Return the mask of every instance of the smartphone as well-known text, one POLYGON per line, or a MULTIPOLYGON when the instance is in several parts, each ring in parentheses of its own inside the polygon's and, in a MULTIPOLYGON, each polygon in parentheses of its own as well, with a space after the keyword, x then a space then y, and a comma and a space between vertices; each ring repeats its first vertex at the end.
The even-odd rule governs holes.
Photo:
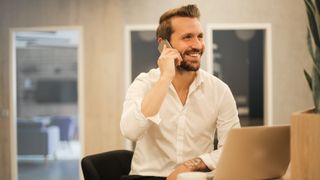
MULTIPOLYGON (((172 48, 172 47, 168 40, 166 39, 162 40, 161 42, 158 46, 158 50, 160 53, 161 55, 161 53, 163 49, 163 48, 165 44, 167 48, 172 48)), ((175 60, 175 64, 178 68, 180 65, 181 64, 177 65, 178 64, 177 61, 179 61, 177 59, 175 60)))
POLYGON ((158 46, 158 51, 161 53, 163 49, 163 48, 165 44, 167 48, 172 48, 172 47, 167 39, 162 40, 161 42, 158 46))

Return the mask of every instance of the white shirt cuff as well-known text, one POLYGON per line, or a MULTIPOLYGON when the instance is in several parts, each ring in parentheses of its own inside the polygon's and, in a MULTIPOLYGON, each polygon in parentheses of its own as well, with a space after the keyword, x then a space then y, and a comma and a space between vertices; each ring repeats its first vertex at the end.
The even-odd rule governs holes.
POLYGON ((199 157, 206 165, 210 170, 214 170, 216 167, 216 165, 214 161, 213 161, 211 156, 210 153, 205 153, 207 154, 200 155, 199 157))

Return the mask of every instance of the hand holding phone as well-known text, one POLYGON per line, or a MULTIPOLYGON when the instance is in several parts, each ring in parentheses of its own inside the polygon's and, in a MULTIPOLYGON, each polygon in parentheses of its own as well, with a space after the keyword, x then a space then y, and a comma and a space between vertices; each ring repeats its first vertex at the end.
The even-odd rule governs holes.
POLYGON ((164 46, 165 44, 167 48, 172 48, 171 44, 168 42, 169 41, 165 39, 161 41, 161 42, 158 46, 158 50, 161 54, 164 46))
POLYGON ((182 59, 179 52, 171 46, 168 40, 164 39, 159 43, 158 49, 160 53, 160 56, 158 60, 158 65, 160 69, 162 75, 172 78, 175 76, 176 67, 179 66, 182 59), (163 47, 166 46, 166 48, 163 47))
MULTIPOLYGON (((161 42, 162 43, 159 43, 158 47, 158 51, 159 51, 161 55, 162 52, 165 44, 166 48, 172 48, 174 49, 171 45, 167 39, 163 39, 161 42)), ((176 67, 180 66, 181 60, 182 62, 182 58, 180 54, 179 53, 179 58, 176 58, 175 61, 175 65, 176 67)))

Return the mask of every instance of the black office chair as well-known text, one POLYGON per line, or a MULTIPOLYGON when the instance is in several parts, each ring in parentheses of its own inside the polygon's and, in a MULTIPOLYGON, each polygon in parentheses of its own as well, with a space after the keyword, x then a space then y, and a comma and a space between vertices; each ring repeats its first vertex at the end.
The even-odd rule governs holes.
POLYGON ((116 150, 114 151, 106 152, 97 154, 89 155, 85 157, 81 160, 81 164, 82 170, 85 180, 120 180, 121 176, 129 174, 133 153, 132 151, 124 150, 116 150))

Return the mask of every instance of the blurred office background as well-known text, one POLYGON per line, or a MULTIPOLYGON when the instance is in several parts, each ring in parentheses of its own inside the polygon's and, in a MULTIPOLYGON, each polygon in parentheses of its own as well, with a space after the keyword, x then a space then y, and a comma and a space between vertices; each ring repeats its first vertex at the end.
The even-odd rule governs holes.
POLYGON ((160 15, 167 9, 190 3, 196 3, 201 11, 201 21, 205 34, 207 48, 202 60, 202 67, 227 82, 235 95, 242 121, 244 125, 287 124, 292 112, 312 106, 311 95, 303 75, 303 69, 311 66, 304 59, 309 58, 306 42, 307 22, 303 0, 232 0, 227 2, 223 0, 184 1, 130 0, 41 0, 0 0, 0 174, 2 179, 35 179, 45 174, 47 179, 61 177, 67 172, 71 174, 65 179, 80 179, 79 159, 84 155, 125 148, 126 142, 120 133, 119 124, 125 92, 132 79, 140 72, 155 66, 157 55, 154 33, 154 29, 160 15), (37 154, 19 154, 28 144, 12 144, 20 141, 19 129, 29 127, 31 123, 42 132, 52 135, 50 142, 55 144, 53 153, 37 154), (270 56, 265 59, 266 37, 268 30, 259 28, 236 30, 238 24, 270 24, 270 56), (67 142, 61 139, 63 128, 56 122, 60 120, 72 119, 72 132, 67 142), (233 29, 216 30, 208 28, 208 25, 223 24, 235 25, 233 29), (71 31, 77 31, 67 39, 60 31, 71 31), (270 84, 263 86, 268 76, 270 84), (270 103, 268 108, 264 107, 266 100, 270 103), (266 63, 270 67, 266 76, 266 63), (208 59, 209 53, 213 54, 212 59, 208 59), (12 68, 13 59, 17 68, 12 68), (58 41, 51 40, 53 35, 58 41), (39 36, 42 42, 36 41, 39 36), (13 79, 16 85, 13 89, 13 79), (265 94, 272 94, 267 98, 265 94), (252 68, 252 63, 257 65, 252 68), (74 39, 78 39, 74 45, 74 39), (266 113, 270 113, 266 119, 266 113))

